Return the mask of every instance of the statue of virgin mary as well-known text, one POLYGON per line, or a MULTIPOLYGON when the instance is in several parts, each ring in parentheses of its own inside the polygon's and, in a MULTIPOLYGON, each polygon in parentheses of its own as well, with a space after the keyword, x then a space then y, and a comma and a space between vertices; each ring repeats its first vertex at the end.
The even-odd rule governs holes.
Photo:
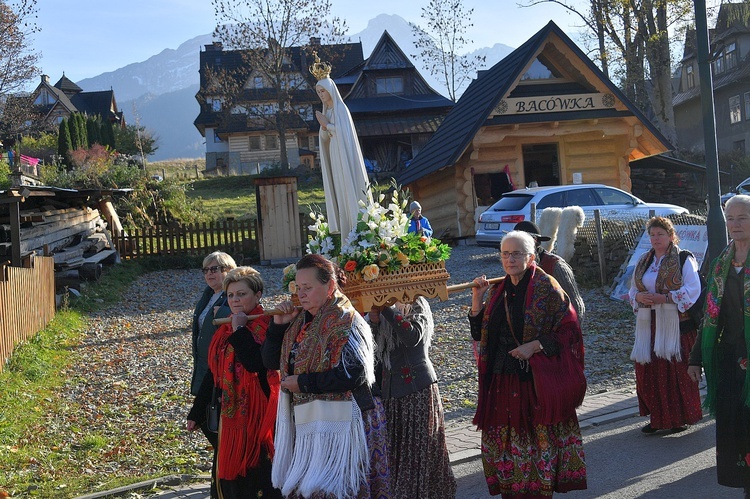
POLYGON ((320 158, 326 202, 326 215, 331 233, 340 233, 344 239, 356 226, 359 209, 359 200, 371 205, 372 199, 368 186, 368 178, 356 131, 350 113, 341 96, 334 82, 330 77, 330 65, 320 63, 316 53, 316 63, 309 69, 319 80, 316 85, 316 91, 323 104, 322 112, 316 110, 316 117, 320 125, 319 137, 320 149, 320 158))

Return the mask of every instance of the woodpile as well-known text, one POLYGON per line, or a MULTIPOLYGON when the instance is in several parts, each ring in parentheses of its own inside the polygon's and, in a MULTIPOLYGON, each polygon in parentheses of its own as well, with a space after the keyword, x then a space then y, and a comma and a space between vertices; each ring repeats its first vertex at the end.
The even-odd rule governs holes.
MULTIPOLYGON (((53 257, 55 265, 55 285, 57 294, 64 293, 65 288, 80 290, 81 281, 96 281, 102 276, 103 264, 115 263, 119 258, 111 239, 105 219, 100 215, 99 209, 81 204, 73 206, 57 198, 44 198, 41 205, 31 208, 32 203, 22 203, 20 207, 20 250, 22 255, 34 254, 53 257)), ((10 215, 0 215, 0 260, 10 260, 12 245, 12 227, 10 215)))

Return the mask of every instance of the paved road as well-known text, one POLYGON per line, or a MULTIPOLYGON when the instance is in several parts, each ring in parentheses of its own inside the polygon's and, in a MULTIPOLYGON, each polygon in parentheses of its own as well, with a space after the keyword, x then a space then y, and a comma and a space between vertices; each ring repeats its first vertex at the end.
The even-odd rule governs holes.
MULTIPOLYGON (((671 435, 663 434, 645 435, 639 431, 647 419, 638 417, 587 429, 583 433, 589 479, 588 490, 572 492, 557 496, 575 499, 603 498, 612 499, 645 498, 654 499, 743 498, 743 490, 723 487, 717 484, 715 470, 715 440, 713 420, 707 420, 682 433, 671 435)), ((457 499, 481 499, 493 497, 487 493, 480 461, 476 460, 453 466, 458 482, 457 499)))

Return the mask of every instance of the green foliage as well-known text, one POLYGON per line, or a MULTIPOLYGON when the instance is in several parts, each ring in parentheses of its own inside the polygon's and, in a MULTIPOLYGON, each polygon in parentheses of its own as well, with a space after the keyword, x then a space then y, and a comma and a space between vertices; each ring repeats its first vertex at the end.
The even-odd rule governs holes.
POLYGON ((6 159, 0 159, 0 190, 8 189, 11 185, 10 175, 11 171, 10 166, 6 159))
POLYGON ((132 125, 128 125, 124 128, 118 126, 114 131, 114 135, 117 146, 117 151, 131 156, 140 157, 142 152, 144 158, 153 154, 158 148, 156 139, 151 132, 142 126, 132 125))
POLYGON ((52 162, 57 150, 57 145, 58 135, 53 133, 45 132, 35 136, 28 135, 22 137, 19 148, 21 153, 33 157, 42 159, 47 163, 52 162))
POLYGON ((103 120, 101 123, 100 138, 101 136, 101 144, 107 147, 111 150, 116 150, 116 142, 114 132, 114 127, 112 123, 107 120, 103 120))
MULTIPOLYGON (((57 149, 57 154, 62 158, 67 158, 69 153, 73 148, 70 132, 67 119, 63 118, 61 122, 59 127, 57 149)), ((53 183, 48 185, 54 185, 53 183)))
POLYGON ((86 119, 84 115, 80 113, 73 113, 78 123, 79 143, 80 147, 85 148, 89 147, 86 124, 86 119))
POLYGON ((75 150, 81 148, 80 140, 80 136, 78 128, 78 120, 72 114, 67 121, 68 128, 71 141, 71 150, 75 150))
POLYGON ((98 118, 89 117, 86 122, 87 137, 89 145, 102 144, 101 135, 101 129, 98 118))

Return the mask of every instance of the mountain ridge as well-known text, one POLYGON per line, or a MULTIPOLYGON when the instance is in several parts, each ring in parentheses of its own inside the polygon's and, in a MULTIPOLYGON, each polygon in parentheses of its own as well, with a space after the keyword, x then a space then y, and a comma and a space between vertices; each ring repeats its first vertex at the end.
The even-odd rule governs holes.
MULTIPOLYGON (((151 159, 155 161, 167 159, 200 157, 205 153, 204 139, 193 125, 194 119, 198 116, 199 107, 195 97, 199 87, 199 54, 206 44, 212 43, 212 34, 194 36, 174 49, 167 48, 143 61, 131 63, 118 69, 76 82, 85 92, 113 88, 119 107, 124 114, 128 123, 138 123, 150 130, 158 137, 158 149, 151 159)), ((430 86, 442 95, 447 95, 446 87, 424 69, 421 59, 415 56, 419 51, 414 45, 414 39, 408 22, 396 14, 381 14, 368 21, 367 27, 360 32, 348 36, 349 41, 362 41, 363 53, 368 57, 386 29, 417 68, 430 86)), ((469 54, 486 56, 485 68, 490 67, 510 53, 514 48, 499 43, 492 46, 475 50, 469 54)))

